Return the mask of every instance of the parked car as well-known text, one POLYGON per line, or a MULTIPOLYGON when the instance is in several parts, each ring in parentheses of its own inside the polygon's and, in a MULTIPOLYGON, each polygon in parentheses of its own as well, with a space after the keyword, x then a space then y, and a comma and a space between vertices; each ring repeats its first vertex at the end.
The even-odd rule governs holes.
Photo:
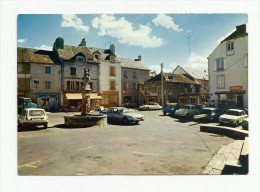
POLYGON ((227 124, 235 126, 237 126, 242 123, 242 121, 248 117, 248 116, 245 112, 244 110, 236 109, 228 109, 225 114, 221 115, 219 118, 219 119, 220 124, 227 124))
POLYGON ((139 107, 139 110, 161 110, 162 108, 162 106, 157 103, 153 102, 150 102, 146 104, 139 107))
POLYGON ((31 99, 32 98, 18 97, 17 106, 18 114, 21 114, 22 110, 26 108, 37 108, 37 104, 33 103, 31 99))
POLYGON ((226 110, 225 109, 217 108, 202 108, 202 109, 198 115, 194 115, 193 118, 194 120, 203 121, 203 120, 206 121, 213 121, 218 122, 219 120, 219 116, 223 115, 224 114, 226 110))
POLYGON ((134 112, 124 107, 110 107, 100 112, 100 114, 104 114, 107 115, 107 119, 108 123, 119 123, 128 124, 132 123, 137 124, 140 122, 138 121, 144 121, 144 116, 140 114, 134 112))
POLYGON ((194 105, 192 105, 186 104, 188 105, 181 106, 180 109, 175 112, 175 116, 178 117, 192 118, 195 115, 199 114, 199 110, 200 110, 198 106, 194 105))
POLYGON ((38 126, 43 125, 45 129, 46 128, 48 127, 48 117, 44 109, 36 108, 25 108, 18 117, 18 126, 19 128, 23 127, 34 126, 38 126))
POLYGON ((242 127, 244 130, 248 130, 249 126, 249 119, 247 118, 243 120, 242 123, 242 127))
POLYGON ((165 115, 169 114, 174 115, 176 111, 177 110, 181 107, 176 103, 169 103, 163 107, 162 111, 164 115, 165 115))

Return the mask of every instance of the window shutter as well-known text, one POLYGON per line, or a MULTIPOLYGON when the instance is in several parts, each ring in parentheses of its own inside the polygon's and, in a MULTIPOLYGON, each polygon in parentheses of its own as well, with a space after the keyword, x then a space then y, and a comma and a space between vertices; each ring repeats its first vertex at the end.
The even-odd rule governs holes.
POLYGON ((70 90, 70 81, 67 81, 67 90, 70 90))
POLYGON ((224 65, 224 70, 228 69, 227 68, 227 61, 224 57, 223 59, 224 65))
POLYGON ((79 82, 77 80, 76 85, 76 90, 79 90, 79 82))

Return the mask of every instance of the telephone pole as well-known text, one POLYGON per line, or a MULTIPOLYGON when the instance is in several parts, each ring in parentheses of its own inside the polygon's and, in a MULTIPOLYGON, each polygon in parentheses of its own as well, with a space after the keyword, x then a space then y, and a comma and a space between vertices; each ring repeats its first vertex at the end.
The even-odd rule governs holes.
POLYGON ((161 68, 161 99, 162 97, 161 102, 163 103, 161 103, 163 108, 164 104, 164 95, 163 82, 163 63, 160 64, 161 68))

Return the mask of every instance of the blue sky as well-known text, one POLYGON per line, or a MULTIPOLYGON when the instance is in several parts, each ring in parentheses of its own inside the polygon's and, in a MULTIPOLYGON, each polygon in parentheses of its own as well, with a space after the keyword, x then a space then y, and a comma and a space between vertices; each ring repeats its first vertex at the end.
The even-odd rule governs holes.
POLYGON ((177 65, 195 68, 203 70, 207 70, 207 57, 224 38, 235 30, 236 26, 248 23, 248 19, 247 14, 108 14, 88 14, 70 15, 48 14, 27 14, 18 16, 17 31, 18 36, 17 41, 19 47, 29 47, 41 49, 51 49, 54 42, 57 37, 63 37, 66 45, 78 45, 83 37, 85 38, 89 47, 108 48, 111 43, 114 43, 116 47, 116 54, 121 57, 132 58, 136 58, 141 54, 143 63, 153 70, 159 72, 161 63, 164 63, 164 71, 168 72, 173 71, 177 65))

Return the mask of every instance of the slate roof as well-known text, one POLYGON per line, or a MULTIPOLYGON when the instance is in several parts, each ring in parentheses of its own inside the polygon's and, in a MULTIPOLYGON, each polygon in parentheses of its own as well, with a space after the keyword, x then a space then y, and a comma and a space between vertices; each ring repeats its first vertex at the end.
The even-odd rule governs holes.
POLYGON ((227 37, 222 41, 220 42, 222 42, 238 38, 239 37, 247 36, 248 34, 246 31, 246 25, 244 24, 236 27, 236 31, 235 31, 227 37))
MULTIPOLYGON (((89 47, 89 49, 92 54, 92 56, 94 52, 99 51, 101 54, 100 59, 103 60, 110 60, 110 56, 112 55, 113 56, 117 56, 111 52, 110 49, 103 49, 91 47, 89 47)), ((115 57, 116 61, 118 61, 117 57, 115 57)))
POLYGON ((17 50, 17 62, 22 62, 29 63, 27 62, 34 63, 47 63, 49 64, 60 63, 59 57, 58 57, 57 53, 56 53, 52 51, 43 50, 39 50, 31 48, 26 48, 18 47, 17 50))
POLYGON ((129 68, 138 69, 145 70, 149 70, 150 72, 150 69, 140 61, 139 61, 132 59, 127 58, 119 57, 119 59, 121 62, 121 67, 129 68))
MULTIPOLYGON (((193 84, 197 84, 196 82, 190 79, 184 75, 182 74, 167 73, 163 73, 163 81, 166 82, 182 83, 193 84)), ((161 81, 161 73, 152 78, 147 81, 148 82, 154 82, 161 81)))
POLYGON ((57 51, 61 59, 62 58, 64 60, 74 60, 74 57, 79 54, 83 54, 84 55, 86 60, 93 60, 93 55, 88 47, 82 46, 74 46, 66 45, 65 44, 64 49, 57 49, 57 51))

